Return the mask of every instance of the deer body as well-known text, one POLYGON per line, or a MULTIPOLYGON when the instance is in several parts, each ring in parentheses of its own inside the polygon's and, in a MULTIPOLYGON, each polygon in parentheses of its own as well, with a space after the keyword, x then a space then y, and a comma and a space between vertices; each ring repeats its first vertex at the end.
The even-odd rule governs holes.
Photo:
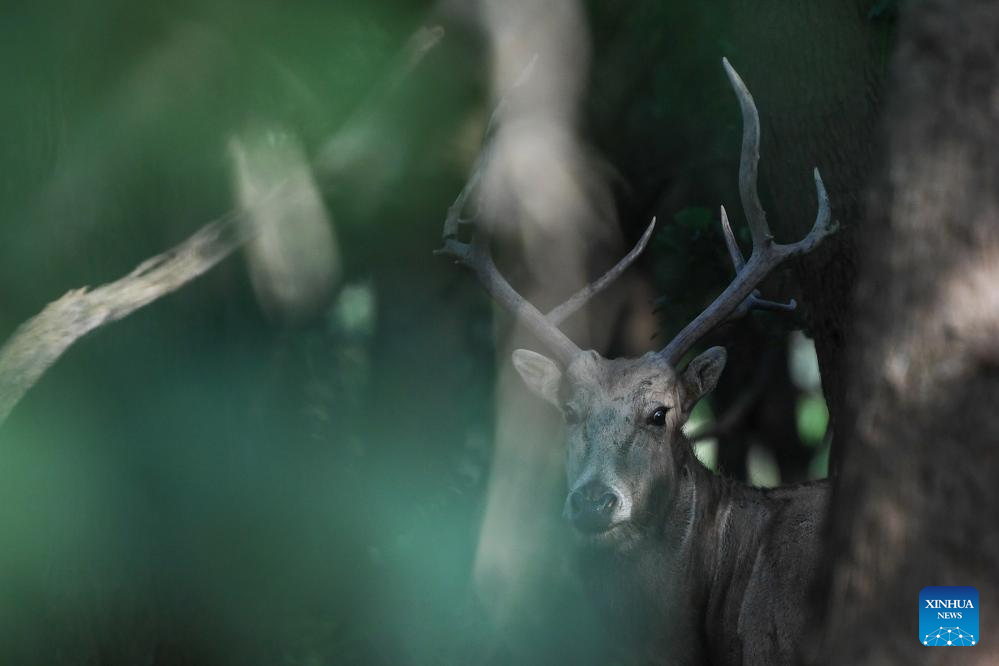
POLYGON ((783 260, 808 252, 835 230, 821 177, 815 170, 818 210, 812 230, 803 240, 784 246, 773 241, 755 188, 759 153, 759 121, 753 98, 726 60, 725 69, 740 102, 744 124, 739 190, 753 241, 752 255, 745 260, 722 208, 721 221, 736 277, 718 298, 662 349, 634 359, 607 359, 592 351, 582 351, 556 326, 624 271, 650 239, 652 224, 633 251, 608 273, 545 315, 511 288, 493 263, 486 226, 476 224, 469 242, 459 240, 460 214, 478 178, 474 177, 456 201, 445 224, 443 253, 472 269, 490 294, 517 316, 554 355, 554 359, 522 348, 513 353, 513 364, 529 388, 560 411, 565 419, 567 496, 563 513, 578 534, 580 571, 621 644, 637 663, 730 666, 779 666, 795 662, 797 642, 807 624, 810 591, 828 493, 825 482, 769 491, 751 488, 714 476, 699 463, 681 430, 696 403, 716 385, 726 362, 726 350, 714 346, 693 359, 680 371, 679 366, 696 342, 715 327, 754 308, 789 310, 796 305, 764 301, 755 287, 783 260))
POLYGON ((712 664, 795 664, 798 642, 806 627, 811 608, 808 600, 819 555, 821 533, 829 492, 829 484, 823 481, 801 486, 765 491, 728 483, 721 491, 717 505, 706 510, 716 517, 714 531, 716 558, 706 574, 711 582, 707 596, 708 644, 711 648, 712 664))
POLYGON ((578 558, 582 579, 605 614, 612 634, 637 663, 744 665, 790 665, 809 609, 805 599, 810 589, 828 490, 826 481, 765 491, 716 476, 701 465, 680 430, 697 400, 715 386, 725 362, 725 350, 713 347, 693 360, 679 376, 662 358, 652 354, 636 359, 605 359, 592 352, 582 353, 563 373, 552 360, 524 349, 515 352, 514 363, 531 389, 560 409, 566 418, 568 496, 564 512, 579 532, 578 558))
POLYGON ((746 488, 711 475, 693 459, 688 469, 697 486, 693 525, 686 533, 688 506, 662 507, 658 520, 662 527, 625 552, 582 547, 577 554, 577 564, 591 597, 608 622, 609 632, 625 653, 626 663, 683 665, 710 664, 780 665, 794 663, 797 640, 807 625, 809 607, 807 598, 818 553, 818 538, 829 486, 824 481, 793 488, 764 491, 746 488), (692 535, 686 539, 676 533, 692 535))

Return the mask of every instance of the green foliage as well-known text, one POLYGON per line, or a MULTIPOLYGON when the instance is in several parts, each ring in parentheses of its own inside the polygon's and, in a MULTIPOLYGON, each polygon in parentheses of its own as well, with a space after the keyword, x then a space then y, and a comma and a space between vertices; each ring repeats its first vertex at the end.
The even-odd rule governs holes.
MULTIPOLYGON (((700 400, 695 406, 683 431, 688 435, 702 431, 713 423, 714 419, 713 409, 709 400, 700 400)), ((697 457, 704 466, 713 472, 718 473, 718 441, 713 439, 699 441, 694 443, 694 450, 697 457)))
POLYGON ((829 415, 825 401, 821 395, 806 395, 798 400, 796 419, 799 436, 802 442, 813 447, 818 446, 824 439, 828 425, 829 415))
POLYGON ((754 446, 749 449, 747 457, 747 468, 748 476, 747 480, 750 485, 763 488, 771 488, 779 486, 781 482, 780 469, 772 452, 762 447, 754 446))
POLYGON ((827 478, 829 473, 830 444, 828 440, 818 450, 812 459, 809 464, 808 474, 810 479, 820 479, 827 478))

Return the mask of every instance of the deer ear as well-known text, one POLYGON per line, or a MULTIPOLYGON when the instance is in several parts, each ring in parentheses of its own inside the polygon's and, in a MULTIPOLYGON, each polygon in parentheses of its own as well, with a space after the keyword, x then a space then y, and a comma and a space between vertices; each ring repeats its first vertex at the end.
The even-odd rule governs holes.
POLYGON ((726 363, 727 354, 724 348, 716 346, 708 349, 690 362, 682 375, 682 380, 686 390, 686 398, 683 411, 688 411, 693 408, 694 404, 715 387, 726 363))
POLYGON ((554 361, 543 355, 524 349, 517 349, 512 354, 512 360, 514 366, 527 386, 535 393, 555 406, 559 406, 558 391, 562 373, 554 361))

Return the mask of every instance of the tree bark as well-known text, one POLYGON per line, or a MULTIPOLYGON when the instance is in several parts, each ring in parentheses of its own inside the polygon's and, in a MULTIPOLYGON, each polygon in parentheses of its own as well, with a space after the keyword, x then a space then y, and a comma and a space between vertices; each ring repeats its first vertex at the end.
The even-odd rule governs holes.
POLYGON ((886 161, 871 192, 871 210, 864 229, 854 337, 851 342, 842 469, 832 510, 828 564, 818 596, 826 601, 823 638, 809 661, 815 664, 902 664, 999 663, 999 601, 999 535, 993 525, 999 510, 999 290, 999 43, 999 13, 993 3, 982 0, 927 0, 908 4, 902 19, 885 126, 886 161), (959 654, 923 647, 916 631, 919 591, 927 585, 971 585, 979 590, 982 643, 959 654))
MULTIPOLYGON (((799 286, 806 329, 814 339, 833 430, 842 418, 845 390, 843 379, 845 343, 851 329, 852 293, 856 272, 856 239, 860 230, 861 204, 868 182, 882 76, 881 54, 883 36, 866 15, 872 3, 866 0, 839 0, 832 2, 804 2, 732 0, 731 11, 734 52, 729 56, 757 100, 761 116, 761 194, 777 239, 785 242, 803 237, 809 230, 817 206, 811 169, 819 167, 829 192, 834 220, 840 222, 840 231, 814 252, 796 261, 792 267, 794 282, 799 286)), ((833 462, 840 442, 838 436, 833 445, 833 462)))

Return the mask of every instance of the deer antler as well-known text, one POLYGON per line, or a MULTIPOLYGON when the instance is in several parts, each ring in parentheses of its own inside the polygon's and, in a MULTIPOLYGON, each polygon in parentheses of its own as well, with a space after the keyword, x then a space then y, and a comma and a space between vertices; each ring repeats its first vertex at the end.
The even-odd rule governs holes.
POLYGON ((563 366, 567 366, 581 350, 557 326, 581 308, 585 303, 608 286, 622 274, 644 250, 652 235, 656 221, 654 217, 634 248, 603 276, 585 286, 546 314, 542 313, 514 289, 496 267, 491 251, 491 239, 483 221, 477 219, 469 221, 461 217, 469 199, 480 182, 488 150, 488 145, 479 157, 465 186, 449 209, 443 232, 443 247, 435 252, 453 258, 456 262, 471 269, 488 293, 512 314, 549 348, 563 366), (464 223, 472 228, 469 242, 459 240, 459 230, 464 223))
POLYGON ((679 332, 676 336, 660 353, 674 367, 697 341, 720 323, 743 314, 752 308, 787 310, 795 308, 794 301, 784 304, 763 300, 755 289, 773 269, 787 259, 810 252, 826 237, 834 232, 838 226, 831 219, 828 197, 818 169, 813 170, 818 200, 818 211, 812 228, 805 238, 793 244, 778 244, 773 239, 757 191, 757 172, 760 138, 759 116, 753 99, 744 83, 727 59, 723 59, 724 68, 739 102, 744 124, 739 177, 740 196, 751 234, 753 249, 748 261, 744 260, 733 235, 723 207, 722 212, 722 223, 727 245, 737 276, 711 305, 679 332))
MULTIPOLYGON (((793 297, 787 304, 764 299, 758 289, 754 289, 748 297, 729 315, 728 320, 734 320, 740 318, 753 309, 769 311, 787 312, 796 310, 797 304, 793 297)), ((727 247, 737 276, 745 264, 745 260, 733 234, 725 208, 721 206, 720 211, 723 230, 727 247)))

